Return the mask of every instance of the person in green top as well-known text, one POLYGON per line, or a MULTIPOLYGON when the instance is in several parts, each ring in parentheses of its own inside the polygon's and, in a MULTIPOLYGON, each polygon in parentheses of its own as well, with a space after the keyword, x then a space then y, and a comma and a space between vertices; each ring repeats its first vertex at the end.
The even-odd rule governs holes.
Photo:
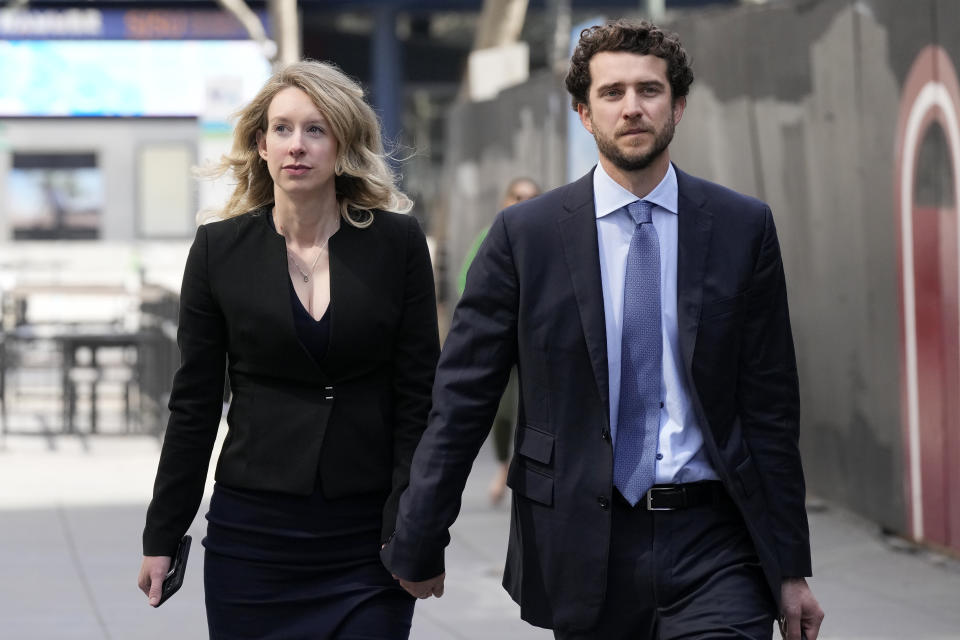
MULTIPOLYGON (((500 503, 505 493, 510 453, 510 444, 517 417, 518 389, 517 375, 515 367, 511 373, 508 384, 503 395, 492 427, 492 431, 495 454, 500 464, 488 488, 491 504, 496 505, 500 503)), ((537 183, 526 177, 519 177, 511 181, 508 185, 501 203, 502 209, 539 195, 541 190, 537 183)), ((468 250, 459 273, 457 284, 458 295, 463 295, 468 271, 472 262, 488 231, 488 226, 478 234, 468 250)))

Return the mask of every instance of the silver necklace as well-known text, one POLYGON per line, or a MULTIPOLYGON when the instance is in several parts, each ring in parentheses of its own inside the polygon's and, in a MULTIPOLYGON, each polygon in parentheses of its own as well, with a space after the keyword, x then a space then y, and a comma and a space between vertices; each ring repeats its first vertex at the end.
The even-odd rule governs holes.
POLYGON ((314 273, 320 257, 321 256, 329 241, 329 236, 319 247, 316 257, 308 272, 303 270, 294 256, 292 251, 288 250, 288 258, 296 269, 301 275, 305 283, 308 283, 312 274, 314 273))
MULTIPOLYGON (((304 271, 300 266, 299 262, 295 258, 291 249, 288 246, 287 254, 288 260, 302 276, 305 283, 309 283, 311 277, 315 270, 321 256, 328 243, 331 236, 328 236, 326 240, 319 246, 316 258, 308 271, 304 271)), ((286 240, 286 237, 283 233, 283 228, 277 223, 275 211, 271 211, 274 221, 274 226, 286 240)))

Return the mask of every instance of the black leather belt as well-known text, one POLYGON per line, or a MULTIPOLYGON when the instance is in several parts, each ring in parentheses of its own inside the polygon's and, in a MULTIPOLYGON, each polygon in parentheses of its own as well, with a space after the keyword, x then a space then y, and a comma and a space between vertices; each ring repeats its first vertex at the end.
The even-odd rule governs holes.
MULTIPOLYGON (((706 505, 715 505, 726 504, 730 502, 729 497, 721 482, 717 481, 704 481, 700 482, 665 485, 656 485, 647 492, 635 506, 649 511, 672 511, 706 505)), ((615 488, 614 493, 617 500, 625 505, 630 506, 628 501, 615 488)))

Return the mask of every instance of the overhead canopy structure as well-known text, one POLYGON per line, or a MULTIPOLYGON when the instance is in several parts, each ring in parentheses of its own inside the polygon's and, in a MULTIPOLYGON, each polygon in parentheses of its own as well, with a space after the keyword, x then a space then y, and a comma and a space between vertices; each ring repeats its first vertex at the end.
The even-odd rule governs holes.
MULTIPOLYGON (((0 7, 20 6, 31 11, 81 9, 145 11, 215 9, 227 9, 242 17, 251 39, 260 42, 265 56, 275 62, 284 62, 300 56, 335 60, 350 74, 368 83, 386 135, 394 139, 400 132, 404 81, 459 84, 466 67, 466 59, 471 49, 483 48, 506 37, 516 41, 524 16, 507 14, 498 20, 481 20, 474 35, 455 43, 438 42, 430 36, 429 21, 434 14, 462 12, 496 14, 500 4, 510 8, 525 5, 524 12, 555 10, 558 5, 568 6, 571 11, 616 14, 639 12, 644 5, 643 0, 527 0, 521 3, 498 0, 487 3, 492 7, 484 12, 484 0, 87 0, 30 0, 0 7), (367 28, 348 34, 335 26, 331 16, 346 14, 366 14, 367 28), (403 40, 398 36, 398 17, 402 15, 410 27, 411 35, 403 40), (288 17, 292 6, 298 7, 301 17, 299 29, 292 28, 288 17), (263 31, 250 21, 251 15, 269 15, 263 31), (257 13, 244 11, 242 4, 257 13)), ((739 0, 655 0, 655 4, 670 10, 713 4, 736 4, 739 0)), ((531 64, 544 64, 542 51, 531 51, 531 64)))

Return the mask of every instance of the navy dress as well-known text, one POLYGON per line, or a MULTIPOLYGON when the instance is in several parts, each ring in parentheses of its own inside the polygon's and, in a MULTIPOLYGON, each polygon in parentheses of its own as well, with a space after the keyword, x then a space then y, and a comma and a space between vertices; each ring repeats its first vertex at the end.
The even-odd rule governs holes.
MULTIPOLYGON (((404 591, 384 568, 379 557, 381 519, 386 495, 375 494, 332 500, 325 499, 319 486, 309 497, 215 485, 207 516, 208 524, 204 570, 205 596, 210 639, 271 639, 406 640, 409 635, 415 599, 404 591)), ((290 291, 297 333, 302 344, 318 362, 322 361, 329 343, 329 310, 316 322, 302 305, 291 283, 290 291)))

